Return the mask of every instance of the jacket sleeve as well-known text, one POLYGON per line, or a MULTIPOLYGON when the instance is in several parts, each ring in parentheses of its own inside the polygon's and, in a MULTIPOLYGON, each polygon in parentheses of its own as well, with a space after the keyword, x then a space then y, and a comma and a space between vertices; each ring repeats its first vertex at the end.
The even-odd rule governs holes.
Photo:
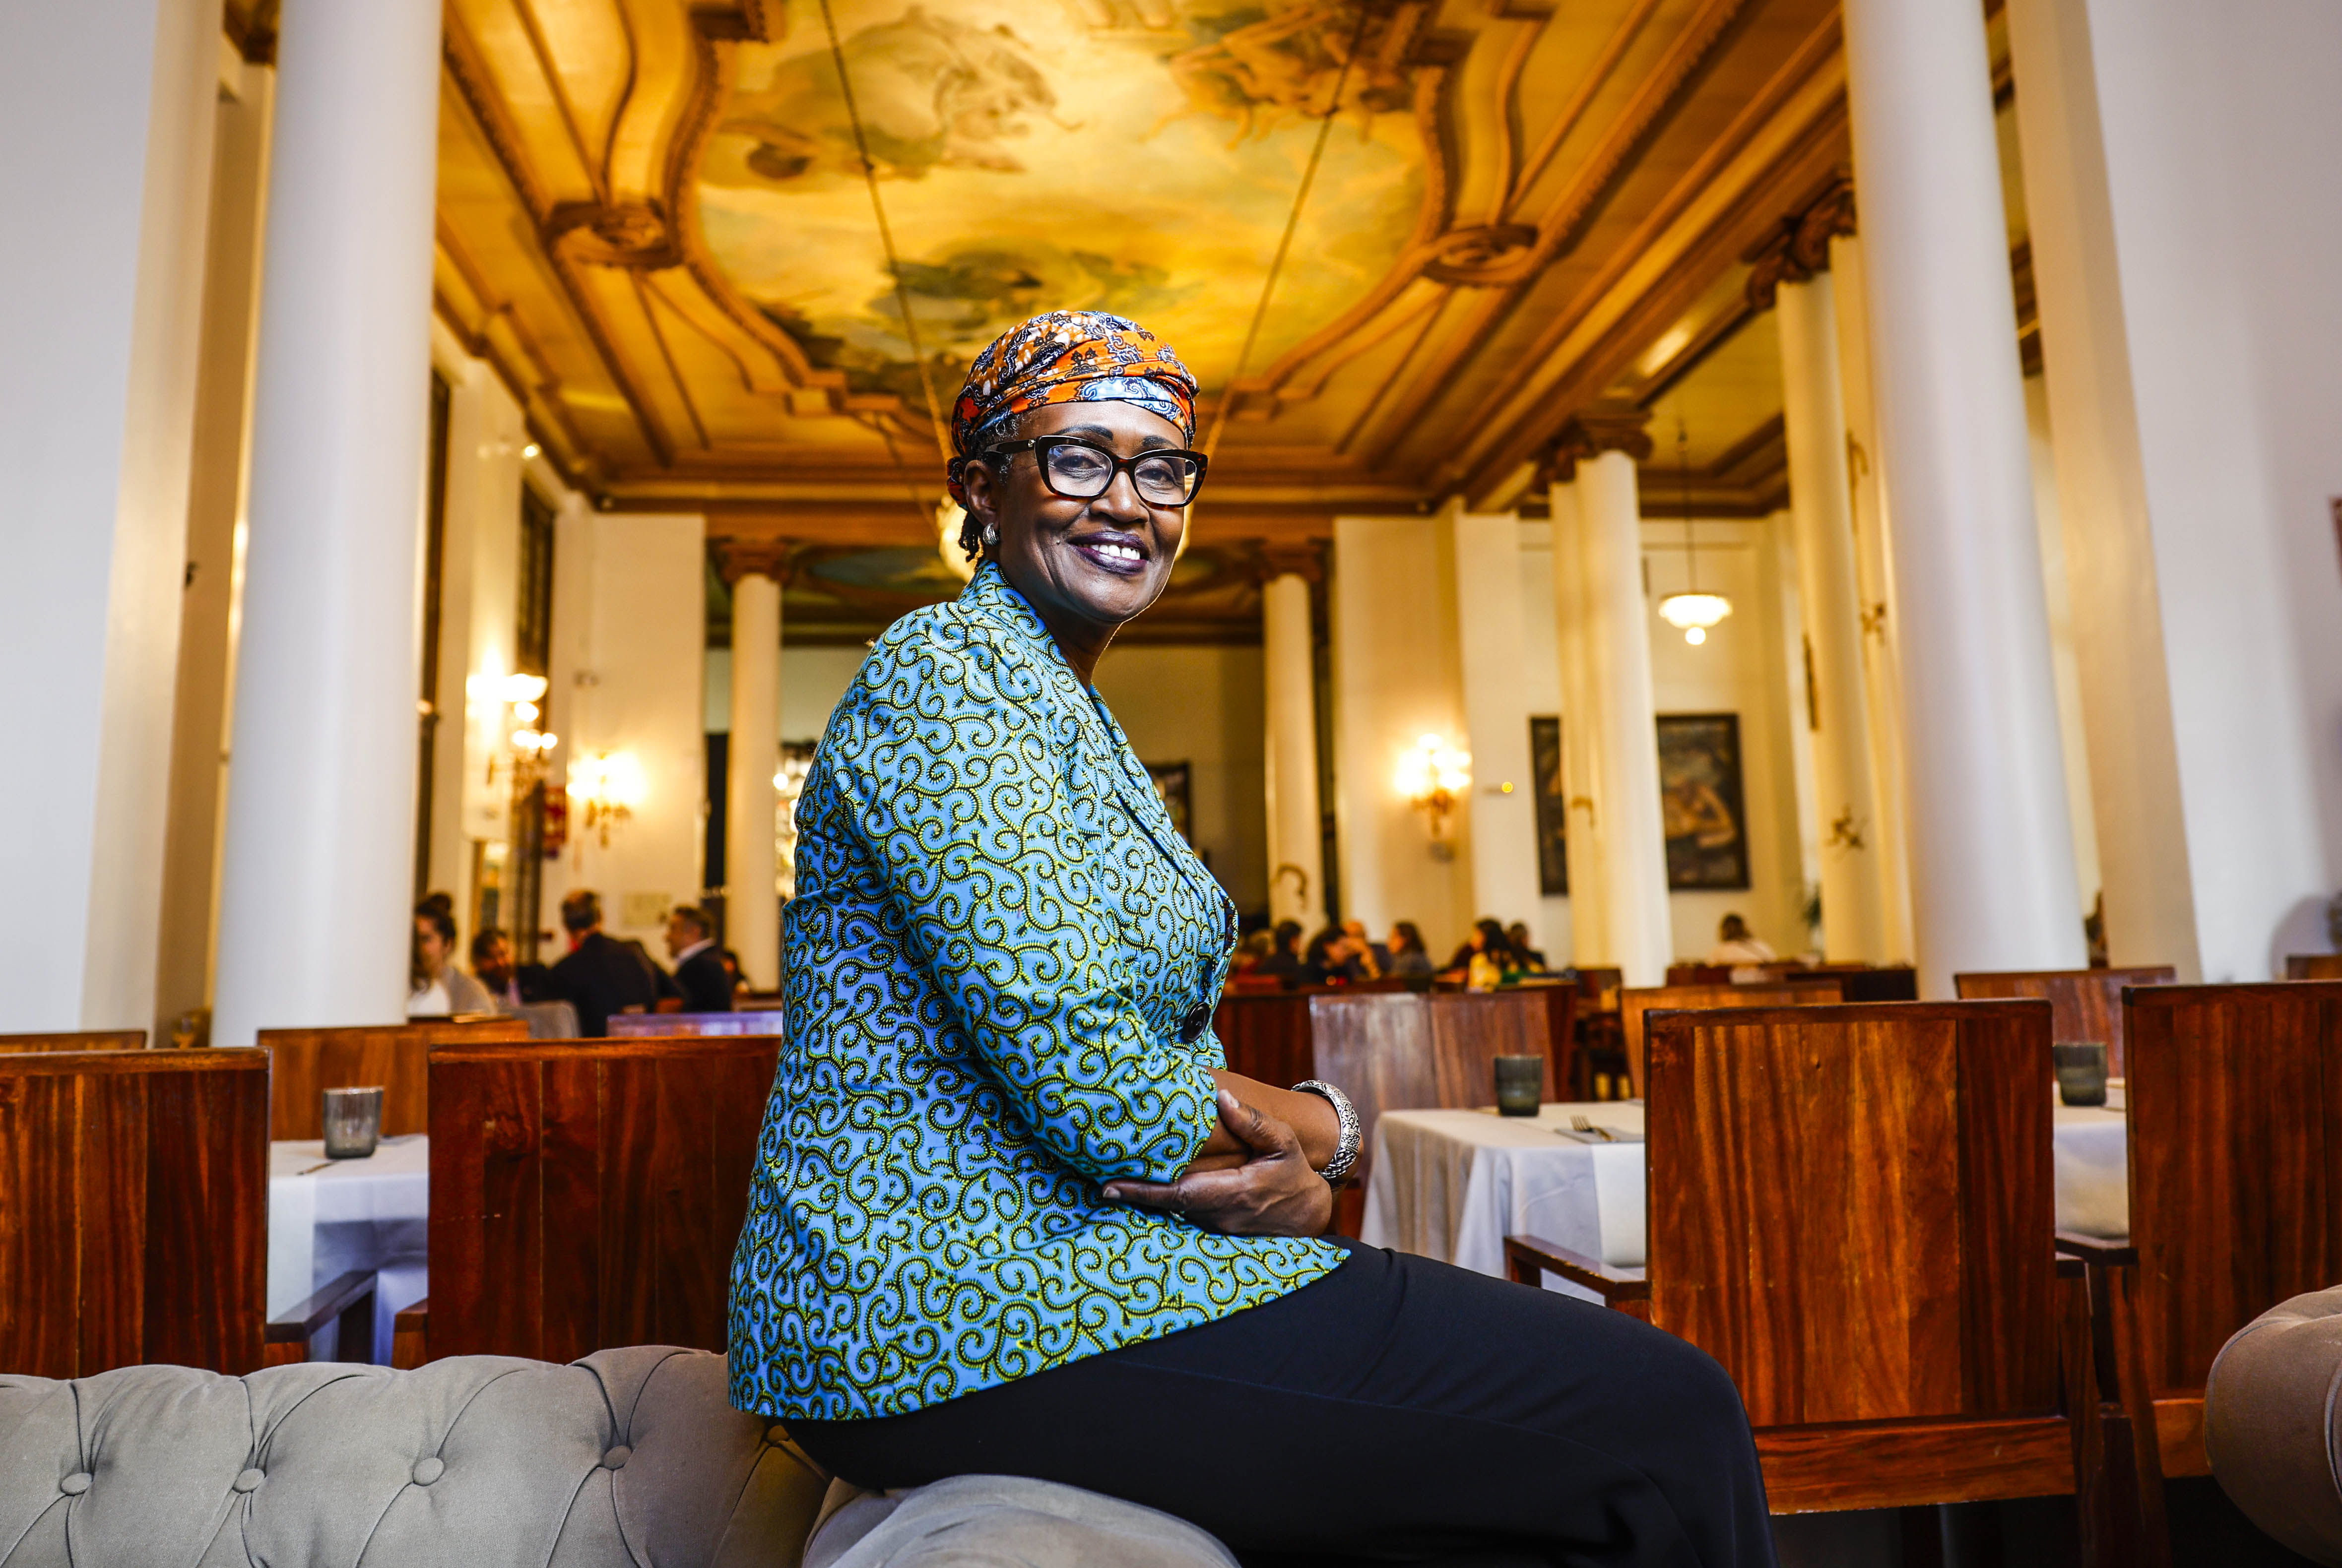
POLYGON ((1103 904, 1087 846, 1068 809, 1069 730, 1056 734, 1042 673, 967 629, 948 624, 866 665, 829 731, 840 754, 829 760, 846 806, 906 919, 913 952, 1039 1141, 1091 1178, 1172 1179, 1191 1162, 1216 1122, 1213 1078, 1204 1064, 1155 1038, 1116 978, 1122 934, 1103 904))

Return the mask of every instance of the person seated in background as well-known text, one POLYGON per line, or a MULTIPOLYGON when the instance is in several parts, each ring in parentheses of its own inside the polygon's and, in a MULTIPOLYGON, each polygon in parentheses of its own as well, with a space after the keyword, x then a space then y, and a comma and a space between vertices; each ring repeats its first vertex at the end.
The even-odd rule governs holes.
POLYGON ((1478 920, 1444 973, 1461 973, 1467 988, 1475 991, 1492 990, 1523 972, 1522 961, 1515 952, 1501 923, 1486 917, 1478 920))
POLYGON ((1232 961, 1231 976, 1256 973, 1274 950, 1275 939, 1271 931, 1264 926, 1248 934, 1240 944, 1232 961))
POLYGON ((734 1011, 733 981, 713 943, 708 916, 697 906, 681 905, 669 912, 665 940, 673 963, 672 985, 679 994, 686 1013, 719 1013, 734 1011))
POLYGON ((1301 970, 1303 983, 1309 984, 1339 984, 1379 978, 1381 973, 1366 943, 1344 929, 1330 927, 1312 938, 1304 956, 1301 970))
POLYGON ((1394 923, 1387 948, 1390 956, 1386 971, 1396 977, 1411 981, 1427 981, 1433 977, 1435 969, 1418 926, 1411 920, 1394 923))
POLYGON ((487 988, 455 966, 453 961, 457 932, 451 913, 433 900, 427 900, 415 910, 410 955, 410 993, 405 1012, 409 1018, 439 1017, 495 1011, 487 988))
POLYGON ((541 964, 516 964, 509 939, 503 931, 491 925, 475 934, 470 947, 474 975, 485 988, 497 1011, 513 1011, 518 1007, 554 999, 555 994, 548 968, 541 964))
POLYGON ((1718 942, 1706 956, 1706 963, 1714 965, 1753 966, 1777 962, 1777 954, 1769 945, 1755 936, 1743 917, 1735 912, 1725 915, 1720 923, 1718 942))
POLYGON ((1343 922, 1342 928, 1346 936, 1368 955, 1373 965, 1374 977, 1389 974, 1391 967, 1391 953, 1387 946, 1373 941, 1363 920, 1352 918, 1343 922))
POLYGON ((1509 945, 1525 971, 1531 973, 1544 973, 1548 967, 1545 954, 1533 946, 1530 931, 1525 923, 1516 922, 1507 928, 1506 934, 1509 945))
POLYGON ((1303 971, 1303 964, 1298 947, 1303 930, 1297 922, 1287 920, 1279 923, 1273 928, 1271 950, 1252 973, 1278 978, 1288 985, 1298 984, 1303 971))
POLYGON ((608 1018, 616 1013, 650 1011, 659 996, 655 968, 642 954, 602 932, 602 908, 596 893, 580 889, 564 898, 560 915, 570 943, 570 953, 551 968, 551 978, 557 996, 571 1002, 577 1012, 581 1036, 606 1037, 608 1018))

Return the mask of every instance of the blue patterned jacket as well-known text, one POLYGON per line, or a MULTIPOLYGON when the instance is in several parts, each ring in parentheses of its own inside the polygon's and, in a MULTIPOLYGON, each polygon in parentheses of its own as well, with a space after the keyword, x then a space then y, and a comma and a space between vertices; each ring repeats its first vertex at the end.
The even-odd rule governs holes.
POLYGON ((1182 840, 1114 719, 1066 664, 1031 607, 987 564, 956 602, 906 615, 880 639, 831 717, 797 807, 796 894, 786 911, 786 1030, 732 1274, 730 1393, 735 1405, 786 1420, 895 1415, 1263 1303, 1332 1271, 1343 1253, 1316 1239, 1224 1237, 1168 1216, 1105 1203, 1100 1183, 1116 1176, 1167 1181, 1190 1163, 1216 1121, 1211 1070, 1225 1060, 1208 1023, 1234 941, 1234 906, 1182 840))

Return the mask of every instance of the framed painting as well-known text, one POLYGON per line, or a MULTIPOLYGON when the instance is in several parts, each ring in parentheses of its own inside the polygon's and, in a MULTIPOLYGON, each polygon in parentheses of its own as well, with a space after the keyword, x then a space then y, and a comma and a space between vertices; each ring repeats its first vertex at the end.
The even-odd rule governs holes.
POLYGON ((1734 714, 1659 715, 1656 724, 1668 886, 1671 891, 1737 891, 1749 889, 1750 876, 1737 718, 1734 714))
POLYGON ((1566 841, 1567 809, 1559 717, 1539 714, 1529 719, 1540 892, 1545 895, 1565 895, 1568 892, 1566 841))
POLYGON ((1192 844, 1194 841, 1191 812, 1190 764, 1183 762, 1146 764, 1146 770, 1180 837, 1192 844))

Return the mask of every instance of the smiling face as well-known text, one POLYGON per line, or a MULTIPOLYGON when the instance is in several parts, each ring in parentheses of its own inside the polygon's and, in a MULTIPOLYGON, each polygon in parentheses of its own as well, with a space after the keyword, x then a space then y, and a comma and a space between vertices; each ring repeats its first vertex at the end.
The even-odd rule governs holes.
MULTIPOLYGON (((1186 526, 1184 508, 1151 505, 1137 494, 1129 473, 1119 471, 1103 494, 1086 500, 1058 496, 1048 488, 1036 454, 1029 449, 970 464, 966 475, 970 511, 981 525, 997 528, 998 544, 990 551, 1007 580, 1035 608, 1083 674, 1116 630, 1152 604, 1166 586, 1186 526)), ((1024 415, 1014 434, 1018 440, 1052 434, 1076 437, 1128 459, 1149 450, 1177 450, 1186 445, 1178 426, 1130 403, 1110 402, 1053 404, 1024 415)))

